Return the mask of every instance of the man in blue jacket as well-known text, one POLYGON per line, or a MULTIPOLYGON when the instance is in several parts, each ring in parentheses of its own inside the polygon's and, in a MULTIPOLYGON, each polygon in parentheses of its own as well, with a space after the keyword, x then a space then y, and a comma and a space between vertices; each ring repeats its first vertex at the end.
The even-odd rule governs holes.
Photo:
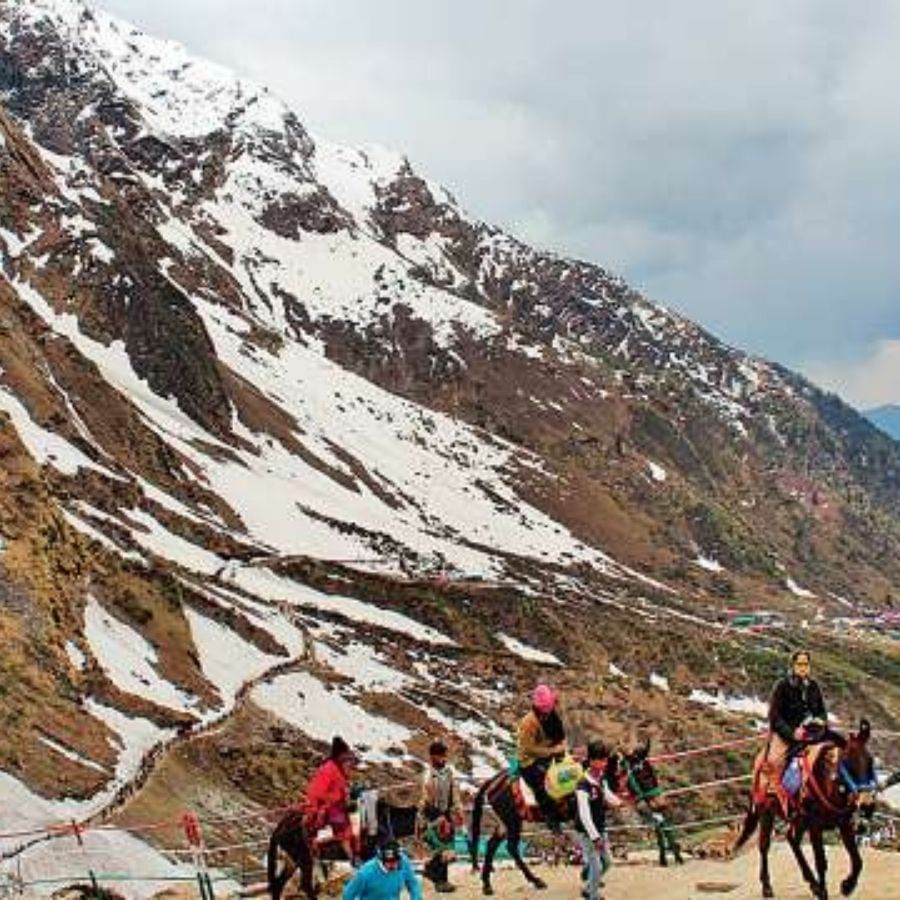
POLYGON ((396 841, 388 841, 379 850, 377 855, 362 866, 344 889, 343 900, 398 900, 404 887, 408 892, 410 900, 422 900, 422 889, 407 855, 402 852, 396 841))

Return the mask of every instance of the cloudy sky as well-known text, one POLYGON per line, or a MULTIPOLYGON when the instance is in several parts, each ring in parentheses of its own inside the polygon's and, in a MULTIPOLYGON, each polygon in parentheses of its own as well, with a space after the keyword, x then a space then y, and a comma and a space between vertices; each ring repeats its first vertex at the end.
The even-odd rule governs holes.
POLYGON ((900 5, 890 0, 679 0, 424 0, 98 0, 98 5, 270 86, 291 105, 314 133, 342 143, 377 142, 405 152, 417 169, 448 186, 471 212, 541 246, 598 262, 622 274, 654 299, 686 314, 730 342, 800 370, 862 408, 900 400, 900 106, 896 98, 900 77, 900 5))

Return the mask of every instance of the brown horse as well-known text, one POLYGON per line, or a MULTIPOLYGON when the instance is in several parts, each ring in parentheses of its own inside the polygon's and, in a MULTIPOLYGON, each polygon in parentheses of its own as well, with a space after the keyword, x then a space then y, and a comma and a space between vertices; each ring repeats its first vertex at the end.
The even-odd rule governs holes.
MULTIPOLYGON (((858 849, 853 817, 857 810, 869 818, 874 811, 877 786, 872 755, 867 746, 871 731, 868 721, 862 719, 857 733, 850 735, 844 747, 828 742, 803 749, 803 778, 799 796, 787 813, 787 838, 805 880, 816 898, 827 900, 828 894, 826 882, 827 862, 823 839, 824 831, 838 830, 851 862, 851 872, 841 883, 841 893, 847 897, 855 890, 862 868, 862 860, 858 849), (802 840, 808 830, 813 850, 817 873, 811 870, 801 846, 802 840)), ((773 790, 755 791, 741 832, 732 850, 737 851, 759 826, 760 878, 763 898, 774 897, 768 866, 768 853, 775 822, 783 813, 781 800, 773 790)))

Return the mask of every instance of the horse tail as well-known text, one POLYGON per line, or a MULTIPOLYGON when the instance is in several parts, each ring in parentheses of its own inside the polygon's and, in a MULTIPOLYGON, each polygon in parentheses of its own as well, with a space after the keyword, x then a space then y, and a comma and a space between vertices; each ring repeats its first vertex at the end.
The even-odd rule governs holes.
POLYGON ((266 866, 268 890, 269 896, 278 900, 280 892, 276 884, 279 848, 280 830, 277 826, 271 836, 268 844, 266 866))
POLYGON ((496 781, 497 775, 484 783, 477 792, 474 800, 469 835, 470 851, 472 870, 477 872, 478 864, 481 824, 484 806, 489 788, 496 781))
POLYGON ((731 855, 736 854, 752 836, 758 825, 760 817, 760 806, 751 800, 741 831, 737 839, 731 848, 731 855))

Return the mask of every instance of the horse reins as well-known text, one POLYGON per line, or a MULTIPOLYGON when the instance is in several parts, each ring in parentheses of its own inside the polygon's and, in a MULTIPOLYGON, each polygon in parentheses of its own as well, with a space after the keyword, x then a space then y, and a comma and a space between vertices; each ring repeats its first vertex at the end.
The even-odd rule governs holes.
MULTIPOLYGON (((802 764, 806 772, 806 782, 810 787, 817 800, 833 815, 837 817, 843 817, 851 815, 855 811, 856 803, 850 803, 844 808, 840 808, 827 797, 816 776, 813 765, 809 757, 805 755, 802 758, 802 764)), ((871 789, 877 789, 877 783, 870 780, 860 783, 856 782, 846 765, 846 761, 842 759, 838 766, 838 776, 851 795, 856 797, 865 791, 871 789)))
POLYGON ((646 760, 642 762, 640 766, 633 768, 627 758, 623 757, 623 762, 627 783, 629 788, 634 795, 637 802, 650 800, 662 795, 662 789, 658 784, 652 788, 645 791, 637 780, 634 773, 646 764, 646 760))

